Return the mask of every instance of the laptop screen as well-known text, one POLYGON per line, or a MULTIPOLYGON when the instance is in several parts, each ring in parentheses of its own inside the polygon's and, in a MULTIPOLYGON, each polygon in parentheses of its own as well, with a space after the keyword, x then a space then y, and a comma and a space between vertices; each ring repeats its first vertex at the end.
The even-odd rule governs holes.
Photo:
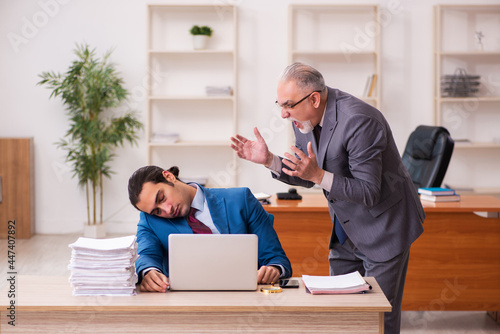
POLYGON ((258 237, 254 234, 170 234, 168 250, 170 290, 257 290, 258 251, 258 237))

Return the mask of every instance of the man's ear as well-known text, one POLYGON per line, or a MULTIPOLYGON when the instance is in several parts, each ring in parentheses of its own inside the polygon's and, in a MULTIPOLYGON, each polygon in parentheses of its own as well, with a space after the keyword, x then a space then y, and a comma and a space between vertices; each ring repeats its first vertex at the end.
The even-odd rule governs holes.
POLYGON ((312 100, 313 106, 314 108, 318 108, 321 102, 321 94, 318 92, 314 92, 311 97, 311 102, 312 100))
POLYGON ((163 177, 168 181, 172 183, 174 183, 176 181, 176 177, 170 172, 166 170, 165 169, 162 173, 163 177))

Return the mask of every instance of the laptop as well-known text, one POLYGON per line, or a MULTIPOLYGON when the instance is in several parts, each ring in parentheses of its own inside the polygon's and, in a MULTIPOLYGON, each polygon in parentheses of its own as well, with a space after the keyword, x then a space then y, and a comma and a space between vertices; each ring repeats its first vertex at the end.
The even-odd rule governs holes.
POLYGON ((254 234, 170 234, 168 249, 170 290, 257 290, 258 251, 258 237, 254 234))

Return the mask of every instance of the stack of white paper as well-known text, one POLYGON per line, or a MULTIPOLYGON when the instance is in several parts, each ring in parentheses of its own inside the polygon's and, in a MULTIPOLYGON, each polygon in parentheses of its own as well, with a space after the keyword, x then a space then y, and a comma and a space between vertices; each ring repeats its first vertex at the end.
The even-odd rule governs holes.
POLYGON ((138 257, 136 237, 134 235, 130 236, 107 239, 96 239, 80 237, 76 242, 69 245, 72 250, 72 254, 69 266, 71 273, 69 280, 73 290, 73 295, 136 295, 136 289, 137 277, 135 267, 135 262, 138 257))

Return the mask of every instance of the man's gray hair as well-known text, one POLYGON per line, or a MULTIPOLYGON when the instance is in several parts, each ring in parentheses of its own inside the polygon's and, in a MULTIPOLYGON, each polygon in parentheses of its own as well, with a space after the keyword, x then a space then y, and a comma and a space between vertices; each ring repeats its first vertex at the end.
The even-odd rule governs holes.
POLYGON ((288 66, 287 66, 281 75, 280 80, 281 82, 285 82, 291 80, 295 81, 298 87, 302 89, 308 88, 313 91, 322 91, 326 88, 324 79, 321 73, 317 70, 311 66, 300 62, 296 62, 288 66))

